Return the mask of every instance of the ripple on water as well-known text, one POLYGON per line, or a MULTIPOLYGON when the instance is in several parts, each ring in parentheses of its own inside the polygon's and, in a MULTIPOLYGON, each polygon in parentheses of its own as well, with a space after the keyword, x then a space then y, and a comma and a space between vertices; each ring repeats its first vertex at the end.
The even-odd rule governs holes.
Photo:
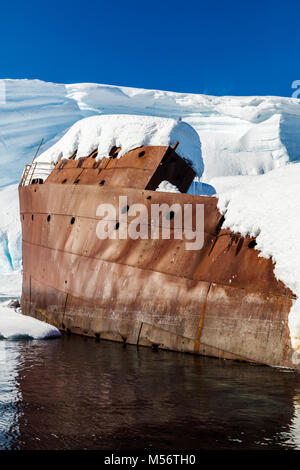
POLYGON ((0 341, 0 448, 41 449, 177 449, 271 449, 300 448, 300 382, 298 374, 265 367, 162 351, 155 353, 148 349, 131 346, 123 348, 121 344, 63 335, 60 339, 49 341, 0 341))

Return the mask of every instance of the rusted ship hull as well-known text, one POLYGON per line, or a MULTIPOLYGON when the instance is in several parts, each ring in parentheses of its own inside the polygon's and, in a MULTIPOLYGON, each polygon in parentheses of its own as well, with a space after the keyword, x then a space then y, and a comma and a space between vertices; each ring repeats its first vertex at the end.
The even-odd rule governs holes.
MULTIPOLYGON (((254 239, 241 237, 221 228, 223 219, 217 208, 217 198, 158 192, 153 191, 163 179, 177 184, 183 193, 187 190, 195 174, 171 147, 144 147, 130 152, 120 159, 116 159, 118 148, 110 158, 95 162, 95 152, 88 157, 77 160, 73 157, 58 163, 45 182, 37 177, 25 185, 23 179, 19 187, 20 209, 23 237, 23 288, 21 301, 23 313, 48 321, 63 330, 93 337, 152 347, 232 359, 236 359, 285 367, 295 367, 289 334, 288 315, 295 295, 274 277, 272 261, 258 257, 254 239), (96 235, 96 226, 100 218, 96 216, 98 204, 109 203, 119 210, 119 196, 127 196, 128 206, 138 203, 148 206, 152 204, 191 204, 194 210, 197 204, 204 204, 204 245, 201 250, 185 250, 185 239, 100 240, 96 235)), ((171 230, 177 229, 172 219, 171 230)))
MULTIPOLYGON (((141 179, 131 176, 127 166, 119 163, 124 159, 103 161, 96 174, 91 155, 79 165, 71 162, 58 164, 44 184, 32 184, 19 187, 20 208, 23 236, 23 288, 21 301, 23 313, 48 321, 63 330, 93 337, 132 344, 232 359, 237 359, 276 366, 295 368, 289 334, 288 315, 295 295, 274 277, 272 261, 260 258, 254 247, 253 239, 245 238, 221 229, 222 217, 218 211, 216 198, 157 192, 151 190, 151 182, 164 179, 166 175, 155 173, 158 158, 164 161, 166 149, 162 149, 147 174, 141 169, 141 179), (108 203, 116 205, 119 196, 126 196, 130 207, 133 203, 154 204, 205 204, 204 247, 200 250, 186 251, 185 240, 142 240, 101 240, 95 236, 98 219, 96 213, 99 204, 108 203), (111 184, 101 184, 104 177, 111 184), (122 188, 120 180, 129 186, 122 188), (124 171, 129 177, 124 179, 124 171), (122 171, 122 179, 118 176, 122 171)), ((131 157, 133 169, 140 164, 134 153, 131 157)))

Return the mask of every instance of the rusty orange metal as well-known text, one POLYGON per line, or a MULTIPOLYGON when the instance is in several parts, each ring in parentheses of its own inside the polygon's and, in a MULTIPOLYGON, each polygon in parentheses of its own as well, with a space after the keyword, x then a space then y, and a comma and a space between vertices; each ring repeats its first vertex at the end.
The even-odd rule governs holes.
MULTIPOLYGON (((272 260, 258 257, 254 239, 235 234, 221 228, 223 219, 217 208, 217 198, 154 191, 161 181, 168 180, 185 193, 196 175, 187 162, 179 157, 173 147, 140 147, 117 159, 118 149, 113 149, 111 157, 96 162, 96 151, 86 158, 60 160, 43 184, 20 185, 19 189, 23 242, 23 285, 21 305, 24 313, 51 322, 63 330, 94 337, 185 352, 294 368, 288 325, 288 315, 295 295, 274 277, 272 260), (133 203, 142 203, 149 207, 153 204, 191 204, 194 212, 197 204, 203 204, 205 212, 204 244, 201 250, 185 250, 186 239, 99 240, 96 236, 96 228, 100 218, 95 215, 99 204, 110 203, 117 208, 119 196, 126 196, 129 208, 133 203)), ((176 225, 171 221, 171 230, 176 230, 176 225)), ((151 229, 150 215, 147 229, 151 229)))

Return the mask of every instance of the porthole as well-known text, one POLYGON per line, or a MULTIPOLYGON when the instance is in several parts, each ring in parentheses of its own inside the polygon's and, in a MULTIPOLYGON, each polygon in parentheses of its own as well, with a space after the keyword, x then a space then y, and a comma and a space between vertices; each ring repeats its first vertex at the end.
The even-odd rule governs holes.
POLYGON ((98 153, 98 151, 96 150, 92 152, 90 156, 93 160, 94 159, 97 157, 98 153))
POLYGON ((166 217, 168 220, 172 220, 174 218, 175 214, 175 213, 174 211, 170 211, 166 216, 166 217))
POLYGON ((75 221, 75 217, 72 217, 70 223, 72 225, 73 225, 75 221))
POLYGON ((147 200, 151 200, 152 198, 152 196, 150 194, 148 197, 147 195, 147 200))
POLYGON ((105 184, 105 180, 101 180, 99 183, 99 185, 103 186, 105 184))
POLYGON ((146 152, 145 151, 141 151, 140 153, 139 151, 138 157, 141 158, 145 155, 146 152))
POLYGON ((118 221, 115 226, 115 230, 118 230, 119 228, 120 224, 118 221))
POLYGON ((52 215, 48 215, 47 218, 47 222, 50 222, 51 216, 52 215))
POLYGON ((32 221, 34 220, 34 216, 33 213, 31 217, 32 221))
POLYGON ((257 244, 255 240, 253 240, 249 242, 248 247, 249 248, 251 249, 255 247, 257 244))
POLYGON ((78 184, 80 180, 78 177, 74 182, 74 184, 78 184))
POLYGON ((67 178, 65 178, 62 182, 62 184, 65 184, 67 182, 67 178))
POLYGON ((121 149, 120 147, 113 146, 110 151, 109 154, 109 156, 113 158, 113 159, 117 158, 119 153, 121 149))

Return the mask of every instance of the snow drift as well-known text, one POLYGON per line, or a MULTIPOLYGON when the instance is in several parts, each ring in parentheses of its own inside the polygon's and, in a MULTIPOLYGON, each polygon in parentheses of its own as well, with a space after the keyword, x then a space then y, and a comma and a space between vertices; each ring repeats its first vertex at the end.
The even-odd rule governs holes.
POLYGON ((275 264, 274 271, 276 278, 284 282, 298 297, 289 316, 289 324, 293 349, 300 349, 300 242, 299 238, 300 228, 300 193, 299 189, 300 173, 300 162, 270 172, 264 175, 254 177, 245 184, 238 186, 219 195, 218 207, 225 216, 224 228, 229 228, 235 232, 256 237, 256 249, 260 251, 259 256, 272 259, 275 264))
MULTIPOLYGON (((21 267, 21 238, 19 214, 19 203, 17 195, 17 185, 12 185, 0 189, 0 275, 8 272, 19 271, 21 267)), ((0 294, 2 289, 0 283, 0 294)))
POLYGON ((168 118, 132 115, 111 115, 93 116, 79 121, 71 127, 67 133, 55 144, 49 149, 40 155, 36 160, 42 162, 55 163, 62 158, 68 159, 76 152, 76 159, 90 155, 93 151, 98 150, 97 161, 105 157, 109 157, 109 153, 113 147, 122 147, 117 157, 119 158, 128 152, 143 145, 156 146, 160 145, 167 146, 173 146, 178 140, 179 144, 176 151, 180 156, 189 160, 198 175, 201 176, 203 172, 203 163, 201 153, 201 146, 199 137, 196 131, 186 123, 178 120, 168 118))
POLYGON ((19 311, 14 310, 8 306, 8 302, 0 304, 0 339, 7 339, 11 340, 24 339, 44 339, 58 337, 61 335, 57 328, 46 323, 27 316, 22 315, 19 311))

